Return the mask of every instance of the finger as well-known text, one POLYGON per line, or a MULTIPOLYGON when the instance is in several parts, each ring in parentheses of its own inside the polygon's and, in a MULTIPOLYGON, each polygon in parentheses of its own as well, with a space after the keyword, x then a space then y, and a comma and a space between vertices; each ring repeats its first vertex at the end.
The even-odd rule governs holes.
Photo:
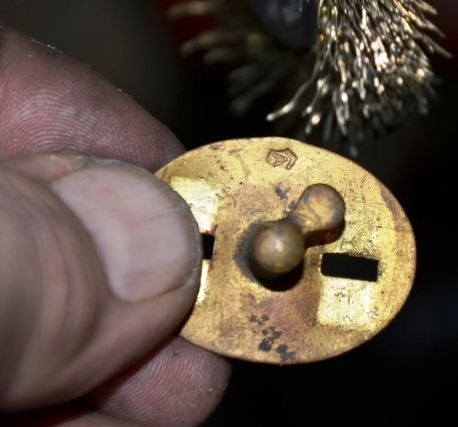
POLYGON ((86 408, 81 404, 69 404, 47 410, 32 411, 19 414, 11 414, 0 416, 0 425, 6 425, 10 427, 81 427, 97 426, 118 427, 153 426, 158 427, 201 426, 221 400, 230 375, 230 368, 228 362, 190 344, 179 337, 166 343, 158 350, 149 355, 136 366, 83 398, 86 408), (218 378, 225 378, 224 383, 218 378))
POLYGON ((51 180, 47 186, 4 165, 0 165, 0 326, 0 409, 24 409, 64 402, 84 394, 137 361, 174 331, 191 307, 197 291, 201 250, 197 227, 184 201, 166 185, 143 170, 115 162, 93 163, 51 180))
POLYGON ((55 152, 69 150, 95 156, 124 160, 154 171, 183 151, 183 147, 169 130, 150 115, 132 99, 90 68, 59 52, 10 29, 0 28, 0 130, 0 159, 32 153, 55 152))
POLYGON ((230 372, 230 366, 227 360, 215 357, 210 353, 194 346, 180 338, 175 338, 166 344, 158 351, 151 354, 140 363, 127 372, 97 389, 84 399, 93 409, 113 417, 142 425, 152 425, 156 427, 195 426, 200 425, 211 413, 221 400, 229 380, 230 372))
MULTIPOLYGON (((0 95, 4 101, 0 105, 0 158, 29 153, 68 150, 104 157, 120 159, 154 170, 182 152, 183 148, 169 130, 154 119, 130 98, 89 68, 55 51, 11 30, 5 30, 0 36, 3 36, 0 49, 0 95)), ((22 171, 30 174, 34 171, 47 180, 43 175, 45 166, 47 173, 64 173, 68 166, 58 158, 52 166, 46 161, 47 165, 23 164, 22 171)), ((219 377, 221 384, 225 384, 228 368, 225 364, 219 377)), ((215 356, 208 354, 206 359, 221 360, 215 356)), ((189 394, 188 399, 190 403, 193 395, 189 394)), ((198 407, 199 402, 193 402, 198 407)))

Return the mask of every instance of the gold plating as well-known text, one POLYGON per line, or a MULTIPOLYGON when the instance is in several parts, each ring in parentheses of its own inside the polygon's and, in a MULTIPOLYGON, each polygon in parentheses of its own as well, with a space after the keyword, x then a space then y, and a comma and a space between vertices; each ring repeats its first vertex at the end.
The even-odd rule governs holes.
POLYGON ((190 151, 158 171, 156 175, 170 185, 186 200, 198 223, 201 233, 213 235, 215 239, 212 258, 204 260, 200 291, 193 310, 180 334, 195 344, 222 355, 253 361, 277 364, 305 363, 336 356, 367 341, 389 324, 404 304, 413 283, 416 261, 415 241, 411 226, 402 208, 392 194, 375 177, 353 162, 329 151, 286 138, 256 138, 218 142, 190 151), (309 241, 300 266, 290 275, 283 275, 273 284, 258 277, 250 266, 250 242, 254 232, 260 225, 281 220, 299 212, 300 224, 306 224, 315 229, 326 221, 328 233, 309 241), (322 269, 325 254, 338 254, 377 262, 376 280, 363 280, 350 277, 336 277, 324 274, 322 269), (312 212, 319 212, 317 219, 310 212, 310 205, 296 209, 305 189, 316 184, 323 184, 335 190, 344 203, 345 211, 340 203, 317 204, 312 212))

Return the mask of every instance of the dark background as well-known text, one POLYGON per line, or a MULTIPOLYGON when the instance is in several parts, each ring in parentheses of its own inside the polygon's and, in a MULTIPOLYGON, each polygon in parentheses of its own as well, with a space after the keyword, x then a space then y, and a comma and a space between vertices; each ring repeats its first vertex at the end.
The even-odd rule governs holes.
MULTIPOLYGON (((458 183, 458 167, 455 156, 458 131, 458 73, 456 61, 433 56, 433 66, 443 82, 437 87, 438 99, 428 117, 414 120, 382 140, 364 145, 356 161, 375 175, 392 191, 406 210, 416 234, 418 254, 418 269, 412 292, 405 306, 390 325, 371 341, 348 353, 330 360, 299 366, 281 367, 234 361, 234 372, 227 394, 216 412, 204 427, 248 426, 320 426, 325 425, 380 426, 384 425, 415 426, 442 425, 447 418, 455 419, 458 373, 456 367, 458 352, 458 290, 457 267, 458 217, 455 206, 458 183)), ((171 128, 188 149, 219 140, 238 137, 271 135, 273 131, 264 120, 262 108, 255 109, 242 119, 235 119, 228 110, 225 94, 224 70, 217 67, 205 68, 196 59, 180 59, 177 53, 179 43, 197 29, 195 21, 187 26, 172 24, 164 16, 165 0, 67 0, 0 0, 0 20, 86 62, 135 98, 149 111, 171 128)), ((440 14, 433 20, 448 36, 441 44, 458 56, 458 7, 450 0, 430 0, 440 14)))

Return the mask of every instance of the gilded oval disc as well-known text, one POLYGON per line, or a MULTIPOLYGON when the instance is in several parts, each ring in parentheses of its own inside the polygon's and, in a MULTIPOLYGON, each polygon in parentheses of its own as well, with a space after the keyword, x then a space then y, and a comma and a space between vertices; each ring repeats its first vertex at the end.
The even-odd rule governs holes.
POLYGON ((332 152, 294 140, 274 137, 223 141, 204 146, 188 152, 159 170, 156 175, 171 186, 187 201, 202 233, 214 237, 213 252, 203 261, 201 284, 193 311, 181 331, 182 336, 197 345, 222 355, 252 361, 279 364, 305 363, 336 356, 367 341, 389 324, 405 302, 413 282, 416 264, 415 240, 410 223, 402 208, 391 192, 372 175, 357 164, 332 152), (255 227, 267 221, 276 221, 288 215, 306 188, 316 183, 328 184, 338 191, 345 201, 345 220, 340 236, 331 243, 313 245, 306 250, 303 262, 295 275, 284 278, 285 286, 272 287, 255 276, 249 267, 247 243, 255 227))

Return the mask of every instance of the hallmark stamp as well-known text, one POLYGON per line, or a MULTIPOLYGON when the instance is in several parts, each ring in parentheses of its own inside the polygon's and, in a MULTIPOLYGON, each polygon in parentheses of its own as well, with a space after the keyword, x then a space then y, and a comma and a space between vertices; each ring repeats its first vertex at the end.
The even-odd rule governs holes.
POLYGON ((269 154, 266 161, 274 167, 282 167, 288 170, 293 168, 298 158, 294 152, 287 148, 283 150, 270 150, 269 154))

